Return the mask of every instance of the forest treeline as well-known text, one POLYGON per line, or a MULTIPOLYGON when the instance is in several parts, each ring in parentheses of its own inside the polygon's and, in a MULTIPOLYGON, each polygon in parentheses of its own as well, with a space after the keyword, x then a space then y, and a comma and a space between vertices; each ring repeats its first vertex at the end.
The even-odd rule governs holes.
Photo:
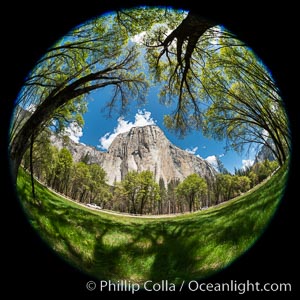
POLYGON ((231 174, 219 163, 219 171, 214 180, 203 178, 196 174, 191 174, 181 182, 175 178, 166 185, 162 178, 156 183, 153 172, 147 171, 138 172, 130 171, 121 182, 115 182, 113 186, 108 185, 106 181, 106 173, 99 164, 89 164, 84 154, 79 162, 75 162, 70 151, 66 148, 59 149, 51 143, 45 131, 33 144, 32 154, 32 161, 30 157, 30 151, 26 151, 23 161, 23 167, 27 170, 32 170, 35 177, 49 187, 81 203, 88 204, 96 204, 102 208, 126 213, 139 214, 156 214, 181 213, 203 209, 231 199, 247 191, 271 175, 278 167, 278 162, 266 160, 256 163, 250 167, 235 170, 235 175, 231 174))

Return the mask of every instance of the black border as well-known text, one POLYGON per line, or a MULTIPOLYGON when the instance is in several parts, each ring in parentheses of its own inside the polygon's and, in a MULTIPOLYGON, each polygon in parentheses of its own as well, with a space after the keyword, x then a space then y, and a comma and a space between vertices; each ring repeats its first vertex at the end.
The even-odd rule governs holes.
MULTIPOLYGON (((1 247, 5 252, 3 259, 5 269, 0 268, 5 279, 1 293, 13 295, 34 296, 50 295, 57 296, 80 296, 84 297, 121 296, 121 293, 113 293, 88 292, 84 284, 91 279, 67 264, 50 251, 31 228, 20 207, 10 180, 7 153, 7 135, 12 109, 12 104, 23 84, 23 80, 46 49, 72 28, 90 18, 118 7, 131 7, 137 5, 169 5, 177 8, 194 9, 204 16, 218 20, 249 44, 270 69, 282 93, 290 120, 293 139, 293 149, 290 175, 285 194, 277 213, 265 233, 249 251, 229 267, 207 281, 246 280, 265 282, 291 282, 293 286, 293 293, 281 295, 285 297, 296 295, 297 285, 295 274, 298 270, 299 256, 296 252, 296 246, 298 234, 296 220, 298 196, 296 192, 297 172, 299 164, 298 145, 299 114, 297 104, 295 79, 297 75, 296 63, 297 57, 297 38, 295 14, 297 8, 288 3, 278 6, 274 3, 270 7, 262 6, 253 2, 234 4, 224 0, 222 5, 213 0, 209 3, 195 1, 122 1, 109 0, 111 1, 90 1, 65 3, 53 1, 45 2, 26 1, 21 4, 7 3, 2 9, 1 27, 3 32, 1 44, 1 66, 2 73, 0 98, 1 102, 0 116, 1 144, 1 188, 3 192, 1 202, 2 240, 1 247)), ((189 293, 189 297, 202 298, 221 295, 189 293)), ((264 297, 267 295, 257 294, 264 297)))

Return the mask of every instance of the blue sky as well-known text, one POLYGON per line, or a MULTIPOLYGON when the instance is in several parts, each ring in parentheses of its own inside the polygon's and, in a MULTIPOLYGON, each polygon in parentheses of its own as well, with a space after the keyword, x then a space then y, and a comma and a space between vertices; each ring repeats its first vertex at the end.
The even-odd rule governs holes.
POLYGON ((182 139, 167 130, 163 123, 163 116, 171 112, 171 109, 159 103, 158 98, 158 88, 151 87, 147 98, 148 100, 144 106, 137 108, 134 103, 130 106, 127 114, 123 116, 123 120, 117 119, 120 117, 117 113, 108 119, 102 110, 109 98, 110 94, 110 88, 105 88, 94 92, 90 94, 88 104, 88 111, 84 115, 85 124, 82 130, 75 128, 69 132, 72 139, 79 142, 96 147, 101 151, 105 151, 113 137, 121 130, 129 130, 131 126, 150 124, 155 124, 163 130, 167 138, 175 145, 185 150, 188 150, 214 164, 215 156, 219 157, 225 166, 230 172, 234 172, 234 168, 240 168, 250 160, 253 160, 254 154, 252 157, 246 156, 242 156, 233 151, 224 152, 225 142, 216 141, 204 137, 200 131, 194 131, 182 139))

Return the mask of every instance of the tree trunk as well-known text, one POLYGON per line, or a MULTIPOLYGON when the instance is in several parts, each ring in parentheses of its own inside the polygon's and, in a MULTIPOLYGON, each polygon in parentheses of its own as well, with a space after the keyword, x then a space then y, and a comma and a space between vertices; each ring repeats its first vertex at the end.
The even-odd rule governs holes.
POLYGON ((35 193, 34 176, 33 171, 34 173, 33 166, 33 148, 34 140, 34 136, 33 133, 30 139, 30 168, 31 180, 32 196, 34 200, 36 198, 35 193))
POLYGON ((145 203, 146 197, 144 197, 146 196, 142 197, 140 208, 140 213, 142 216, 143 212, 143 211, 145 203))
MULTIPOLYGON (((11 160, 12 176, 13 181, 16 182, 18 170, 23 156, 29 146, 31 134, 38 135, 48 121, 50 121, 55 111, 64 104, 80 96, 109 85, 117 85, 127 80, 121 79, 113 79, 101 83, 97 83, 87 86, 86 84, 102 79, 106 74, 110 73, 114 69, 108 68, 103 70, 93 73, 87 75, 72 82, 68 85, 63 87, 59 86, 49 94, 49 95, 37 108, 31 116, 17 133, 10 145, 9 150, 11 160)), ((130 58, 126 58, 119 65, 115 67, 117 69, 130 58)))
POLYGON ((210 28, 217 25, 218 23, 211 20, 206 20, 202 17, 196 14, 190 12, 180 25, 169 34, 163 42, 162 45, 164 48, 162 52, 160 57, 167 51, 167 47, 171 45, 172 41, 176 39, 177 43, 177 61, 179 65, 182 65, 182 61, 184 60, 186 64, 186 72, 190 67, 190 62, 192 54, 200 37, 210 28), (182 56, 183 50, 185 42, 187 42, 186 49, 183 59, 182 56))
POLYGON ((131 200, 133 208, 133 213, 136 214, 135 198, 134 195, 131 197, 131 200))

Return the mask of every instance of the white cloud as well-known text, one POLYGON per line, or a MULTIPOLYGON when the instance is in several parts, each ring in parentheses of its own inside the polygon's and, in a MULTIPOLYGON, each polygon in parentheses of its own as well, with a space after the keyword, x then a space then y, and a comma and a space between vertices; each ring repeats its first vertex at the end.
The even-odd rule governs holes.
POLYGON ((189 153, 194 155, 197 151, 198 149, 197 145, 196 147, 195 147, 191 149, 189 148, 185 149, 185 151, 189 153))
POLYGON ((142 127, 148 125, 154 125, 157 123, 151 117, 151 112, 150 112, 143 110, 138 110, 138 111, 135 116, 135 120, 134 123, 130 122, 126 120, 125 121, 123 117, 118 118, 118 124, 116 128, 115 127, 113 133, 108 132, 103 136, 99 139, 100 145, 97 146, 103 150, 107 150, 117 135, 118 135, 122 133, 129 132, 131 128, 136 127, 142 127))
POLYGON ((262 133, 262 139, 263 137, 264 141, 267 141, 269 137, 269 132, 267 130, 263 129, 261 135, 262 133))
POLYGON ((63 134, 69 136, 70 139, 77 143, 79 143, 80 137, 82 137, 83 134, 82 129, 76 122, 71 122, 73 123, 70 123, 69 127, 65 128, 63 134))
POLYGON ((220 26, 215 26, 210 29, 212 30, 210 30, 213 36, 213 37, 210 41, 210 43, 214 45, 218 45, 220 42, 219 40, 221 36, 222 32, 222 30, 220 26))
POLYGON ((218 168, 217 157, 215 155, 209 156, 208 157, 204 159, 211 164, 216 170, 217 166, 218 168))
POLYGON ((220 158, 224 157, 225 154, 223 153, 219 155, 219 159, 220 158))
POLYGON ((138 44, 142 44, 144 38, 146 34, 146 31, 143 31, 139 33, 130 38, 131 41, 138 44))
POLYGON ((208 148, 204 145, 203 147, 202 145, 202 149, 205 149, 208 148))
POLYGON ((245 169, 248 167, 251 167, 253 165, 254 161, 255 160, 247 159, 248 160, 243 159, 242 162, 242 168, 245 169))
POLYGON ((34 113, 37 107, 35 104, 31 104, 27 107, 27 111, 28 111, 32 113, 34 113))

